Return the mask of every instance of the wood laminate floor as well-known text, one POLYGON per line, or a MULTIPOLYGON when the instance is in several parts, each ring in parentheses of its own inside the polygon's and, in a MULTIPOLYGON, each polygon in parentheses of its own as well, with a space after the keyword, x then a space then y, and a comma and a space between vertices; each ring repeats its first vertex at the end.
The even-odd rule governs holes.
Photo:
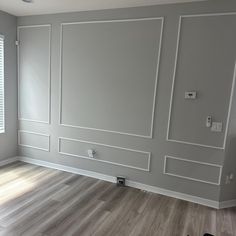
POLYGON ((148 236, 201 236, 205 233, 210 233, 216 236, 236 236, 236 208, 227 209, 218 211, 210 208, 180 200, 127 187, 123 188, 107 182, 69 173, 18 162, 0 168, 0 235, 9 236, 27 235, 32 236, 67 236, 71 235, 80 236, 148 236))

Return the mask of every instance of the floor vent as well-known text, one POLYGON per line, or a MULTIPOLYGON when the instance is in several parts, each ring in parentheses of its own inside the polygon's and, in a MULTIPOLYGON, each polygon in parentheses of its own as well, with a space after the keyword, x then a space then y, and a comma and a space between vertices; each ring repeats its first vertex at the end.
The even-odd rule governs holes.
POLYGON ((125 179, 126 181, 125 177, 118 176, 117 179, 117 186, 125 186, 126 184, 125 183, 125 179))

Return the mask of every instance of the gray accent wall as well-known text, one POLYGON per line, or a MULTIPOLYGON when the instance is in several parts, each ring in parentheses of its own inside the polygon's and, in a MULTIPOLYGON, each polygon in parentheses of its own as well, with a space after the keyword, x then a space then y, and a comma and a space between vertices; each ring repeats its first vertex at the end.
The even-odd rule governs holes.
POLYGON ((32 132, 26 131, 18 131, 18 145, 24 147, 32 148, 45 151, 50 151, 50 136, 45 134, 32 132))
POLYGON ((234 87, 234 95, 232 101, 232 106, 230 120, 229 127, 229 131, 227 139, 227 144, 225 154, 224 165, 222 173, 222 180, 220 196, 220 201, 228 201, 234 199, 236 199, 236 182, 235 178, 236 172, 236 93, 235 84, 234 87), (226 182, 227 178, 231 173, 234 175, 234 179, 228 183, 226 182))
POLYGON ((159 66, 159 57, 160 53, 163 19, 158 17, 157 19, 140 19, 116 21, 93 22, 66 24, 62 25, 61 32, 61 64, 60 121, 64 126, 79 127, 106 131, 144 137, 152 137, 153 122, 155 101, 157 77, 159 66))
POLYGON ((45 26, 29 27, 18 27, 18 38, 20 38, 20 45, 18 48, 18 106, 18 119, 28 121, 46 123, 50 123, 50 75, 50 47, 51 43, 50 38, 51 29, 50 25, 43 25, 45 26))
POLYGON ((236 31, 232 29, 236 27, 236 13, 231 15, 214 15, 184 16, 180 19, 178 47, 178 53, 176 57, 176 66, 174 78, 174 85, 172 105, 170 120, 169 139, 178 141, 187 142, 219 148, 224 148, 225 142, 225 134, 227 131, 227 120, 229 109, 229 103, 231 92, 232 80, 234 72, 236 53, 232 48, 235 44, 236 40, 236 31), (212 121, 223 122, 223 129, 221 133, 212 132, 210 128, 207 129, 205 125, 207 116, 212 116, 212 121), (184 95, 185 91, 197 91, 197 100, 188 100, 184 99, 184 95), (231 45, 229 48, 224 45, 231 45))
POLYGON ((220 188, 221 172, 225 156, 225 147, 228 143, 227 136, 232 85, 236 55, 235 46, 236 38, 236 2, 231 0, 227 1, 216 0, 203 2, 120 9, 22 17, 18 17, 18 26, 28 26, 20 28, 19 41, 20 60, 20 81, 19 92, 21 101, 20 114, 33 120, 19 120, 20 145, 19 154, 27 157, 114 176, 122 175, 133 181, 216 201, 220 200, 220 188), (213 121, 222 122, 223 126, 222 132, 213 132, 204 124, 208 115, 212 115, 213 121), (27 69, 21 70, 24 60, 34 61, 36 71, 41 71, 35 75, 27 69), (184 91, 197 91, 197 100, 184 100, 184 91), (96 154, 94 159, 88 157, 87 149, 94 149, 96 154), (28 99, 32 93, 34 106, 30 106, 28 99), (45 120, 47 114, 51 122, 47 124, 38 121, 45 120), (45 25, 51 25, 51 32, 45 31, 45 25), (50 92, 47 88, 50 70, 50 92), (51 47, 46 43, 51 36, 51 47), (192 17, 183 17, 180 26, 180 17, 188 15, 192 17), (29 40, 37 35, 34 43, 29 40), (177 157, 166 160, 166 156, 177 157), (27 27, 33 25, 38 25, 32 29, 27 27), (27 84, 33 85, 27 90, 27 84), (227 12, 235 12, 228 16, 227 12), (38 60, 39 56, 45 60, 38 60), (46 112, 49 105, 50 111, 46 112), (207 14, 221 13, 216 15, 207 14))
POLYGON ((0 34, 4 36, 4 46, 5 44, 4 53, 4 58, 5 86, 5 133, 0 133, 0 160, 3 160, 9 157, 16 156, 17 154, 17 69, 16 65, 17 61, 16 56, 17 56, 15 43, 16 37, 16 17, 8 14, 4 12, 0 11, 0 34))

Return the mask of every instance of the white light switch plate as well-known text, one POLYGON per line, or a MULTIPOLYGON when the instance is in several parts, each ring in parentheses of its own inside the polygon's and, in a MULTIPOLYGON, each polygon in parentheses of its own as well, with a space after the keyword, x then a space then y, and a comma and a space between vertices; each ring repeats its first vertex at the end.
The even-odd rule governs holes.
POLYGON ((211 131, 214 132, 222 132, 222 125, 223 127, 222 122, 212 122, 211 131))

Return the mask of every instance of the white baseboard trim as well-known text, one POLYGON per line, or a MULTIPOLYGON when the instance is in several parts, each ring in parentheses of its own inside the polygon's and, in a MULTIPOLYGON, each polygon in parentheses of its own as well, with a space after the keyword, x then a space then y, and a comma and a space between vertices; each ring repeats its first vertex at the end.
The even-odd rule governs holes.
MULTIPOLYGON (((183 200, 203 205, 217 209, 220 209, 232 207, 236 207, 236 199, 225 201, 220 202, 207 199, 191 195, 186 194, 165 189, 140 183, 135 181, 127 180, 126 182, 127 186, 139 189, 146 191, 163 195, 183 200)), ((15 156, 17 157, 12 157, 4 160, 0 160, 0 166, 2 166, 19 161, 36 165, 50 168, 68 172, 72 173, 86 176, 106 181, 116 183, 116 177, 102 174, 95 172, 67 166, 62 165, 44 161, 30 158, 21 156, 15 156)))
POLYGON ((102 174, 95 172, 85 170, 77 168, 67 166, 54 163, 30 158, 21 156, 20 155, 19 160, 23 162, 41 166, 50 168, 67 172, 77 174, 94 178, 110 182, 114 183, 116 182, 116 178, 111 176, 102 174))
POLYGON ((229 208, 232 207, 236 207, 236 199, 232 199, 234 200, 223 201, 219 203, 219 209, 229 208))
POLYGON ((190 202, 195 203, 206 206, 211 207, 217 209, 219 209, 219 202, 203 198, 187 194, 174 191, 166 189, 153 186, 147 185, 140 183, 132 181, 127 181, 127 184, 128 186, 155 193, 163 195, 170 197, 176 198, 182 200, 184 200, 190 202))
MULTIPOLYGON (((217 209, 219 209, 219 202, 190 195, 173 191, 153 186, 148 185, 133 181, 129 180, 126 181, 127 186, 159 194, 179 199, 203 205, 217 209)), ((67 166, 62 165, 44 161, 39 160, 26 157, 19 157, 18 160, 28 163, 46 167, 59 170, 77 174, 86 176, 114 183, 116 182, 116 177, 111 176, 102 174, 95 172, 67 166)))
POLYGON ((4 166, 15 162, 18 161, 19 161, 19 157, 15 156, 17 157, 12 157, 2 160, 0 160, 0 166, 4 166))

